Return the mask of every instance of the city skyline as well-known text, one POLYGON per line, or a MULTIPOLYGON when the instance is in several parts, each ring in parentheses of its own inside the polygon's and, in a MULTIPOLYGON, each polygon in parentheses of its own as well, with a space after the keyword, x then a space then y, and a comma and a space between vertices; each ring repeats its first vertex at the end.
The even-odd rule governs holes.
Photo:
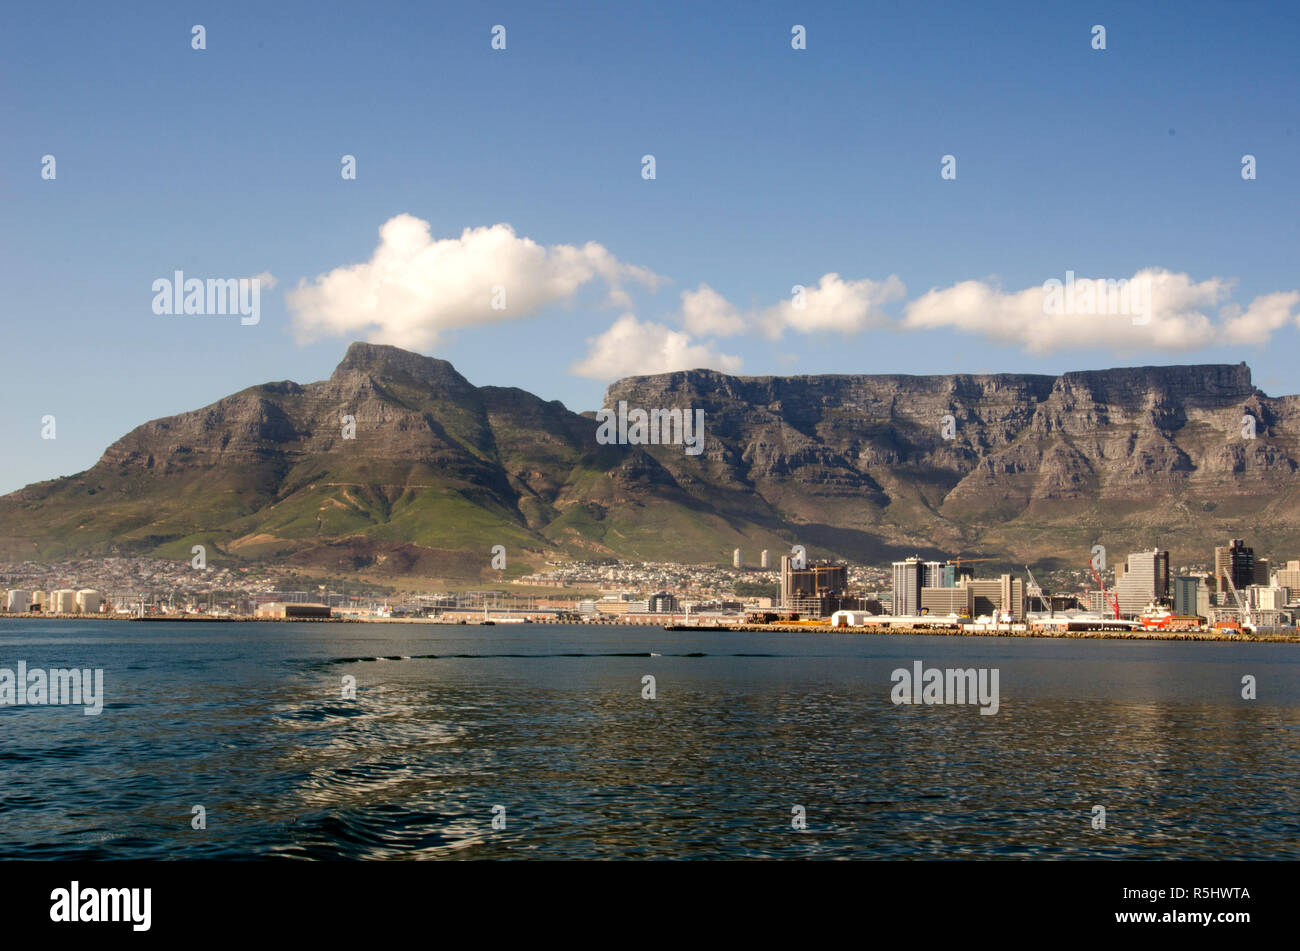
MULTIPOLYGON (((574 617, 599 614, 595 601, 564 601, 564 588, 605 592, 604 599, 623 603, 630 614, 653 614, 718 608, 718 594, 738 596, 729 613, 776 609, 814 620, 846 612, 907 618, 988 615, 1018 622, 1037 612, 1134 619, 1158 608, 1207 623, 1228 618, 1255 623, 1252 615, 1268 617, 1272 628, 1293 627, 1300 616, 1300 559, 1277 560, 1257 555, 1243 539, 1231 539, 1227 546, 1214 546, 1212 572, 1193 562, 1171 571, 1169 553, 1157 548, 1130 553, 1111 570, 1103 547, 1095 546, 1089 568, 1101 589, 1088 585, 1086 572, 1074 571, 1078 584, 1062 583, 1066 569, 1039 570, 1051 583, 1050 594, 1026 565, 1024 577, 995 568, 995 576, 981 576, 973 563, 998 561, 988 557, 929 560, 914 556, 892 563, 892 581, 888 597, 870 579, 887 579, 884 567, 809 559, 801 545, 781 557, 775 570, 766 565, 770 551, 762 550, 759 565, 746 562, 740 549, 733 551, 730 571, 718 564, 569 563, 513 579, 510 586, 469 593, 469 599, 522 599, 577 609, 574 617), (755 577, 773 578, 770 594, 761 597, 743 588, 764 587, 755 577), (521 584, 553 589, 550 595, 524 594, 521 584), (1111 576, 1110 594, 1101 578, 1111 576)), ((351 596, 331 590, 337 580, 315 586, 323 595, 280 590, 276 569, 232 565, 218 566, 212 578, 185 570, 194 567, 156 560, 112 558, 117 575, 134 572, 141 580, 159 573, 167 582, 80 588, 69 580, 98 574, 93 561, 70 568, 57 565, 0 565, 0 584, 38 577, 51 579, 49 586, 9 588, 0 609, 12 616, 30 611, 88 614, 115 609, 121 613, 181 597, 192 613, 205 614, 201 597, 221 594, 218 613, 225 613, 230 596, 249 607, 272 601, 313 601, 345 608, 350 600, 368 603, 371 615, 379 605, 412 604, 459 610, 466 594, 425 590, 378 594, 371 583, 356 582, 363 594, 351 596)))

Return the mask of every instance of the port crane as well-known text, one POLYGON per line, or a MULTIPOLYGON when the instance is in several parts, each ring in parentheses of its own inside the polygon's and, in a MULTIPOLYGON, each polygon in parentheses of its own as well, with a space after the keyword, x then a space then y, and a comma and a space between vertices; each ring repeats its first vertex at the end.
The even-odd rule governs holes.
MULTIPOLYGON (((1112 604, 1107 599, 1107 593, 1103 582, 1093 562, 1089 559, 1089 567, 1101 591, 1102 595, 1103 604, 1112 604)), ((1117 595, 1113 595, 1113 607, 1115 619, 1120 621, 1121 617, 1117 595)))
POLYGON ((1036 596, 1042 604, 1046 606, 1049 612, 1049 617, 1054 617, 1053 605, 1048 597, 1044 594, 1043 590, 1034 577, 1028 565, 1024 565, 1027 574, 1029 583, 1026 587, 1026 593, 1030 596, 1036 596))
POLYGON ((1253 617, 1248 604, 1241 597, 1232 579, 1230 571, 1226 565, 1222 571, 1222 576, 1227 582, 1234 599, 1245 623, 1245 627, 1253 632, 1256 628, 1253 617))

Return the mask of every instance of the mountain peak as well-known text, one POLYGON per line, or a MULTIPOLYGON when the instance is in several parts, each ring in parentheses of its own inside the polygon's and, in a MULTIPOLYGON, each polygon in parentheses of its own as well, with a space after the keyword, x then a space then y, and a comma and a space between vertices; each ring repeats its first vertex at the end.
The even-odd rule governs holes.
POLYGON ((331 375, 331 381, 337 381, 343 377, 360 374, 381 378, 407 377, 434 388, 473 389, 472 385, 447 361, 427 356, 390 345, 357 341, 350 344, 342 360, 331 375))

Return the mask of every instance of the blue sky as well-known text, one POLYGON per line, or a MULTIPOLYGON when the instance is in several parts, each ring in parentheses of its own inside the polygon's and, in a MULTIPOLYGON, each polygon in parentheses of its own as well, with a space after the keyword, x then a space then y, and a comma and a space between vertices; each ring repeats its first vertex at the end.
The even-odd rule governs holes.
POLYGON ((1295 392, 1300 280, 1300 6, 1245 3, 928 4, 664 3, 645 4, 56 4, 8 6, 0 33, 0 279, 6 349, 0 392, 11 423, 0 461, 0 491, 90 467, 106 446, 143 421, 199 407, 256 382, 326 378, 351 339, 382 339, 448 359, 475 384, 517 385, 578 410, 598 408, 609 375, 660 370, 690 359, 746 374, 1044 372, 1144 364, 1248 362, 1267 393, 1295 392), (1152 328, 1125 319, 1036 319, 1034 289, 1070 270, 1093 279, 1156 274, 1161 289, 1152 328), (231 318, 154 315, 152 282, 179 269, 194 278, 275 275, 255 327, 231 318), (388 271, 372 264, 384 224, 406 221, 396 270, 420 288, 395 317, 358 306, 388 271), (469 271, 509 274, 505 313, 457 307, 469 271), (787 306, 795 283, 826 290, 799 313, 787 306), (711 289, 693 320, 681 295, 711 289), (940 178, 941 156, 956 156, 957 179, 940 178), (791 49, 792 25, 806 26, 807 49, 791 49), (342 155, 356 156, 357 179, 341 179, 342 155), (1257 179, 1242 180, 1242 155, 1256 156, 1257 179), (40 439, 44 415, 57 417, 57 439, 40 439), (192 25, 206 27, 206 50, 191 49, 192 25), (506 26, 506 50, 491 49, 493 25, 506 26), (1106 26, 1106 50, 1091 49, 1093 25, 1106 26), (56 156, 57 178, 40 177, 45 154, 56 156), (641 177, 644 154, 655 155, 656 178, 641 177), (337 286, 316 278, 349 267, 337 286), (437 244, 421 250, 420 221, 437 244))

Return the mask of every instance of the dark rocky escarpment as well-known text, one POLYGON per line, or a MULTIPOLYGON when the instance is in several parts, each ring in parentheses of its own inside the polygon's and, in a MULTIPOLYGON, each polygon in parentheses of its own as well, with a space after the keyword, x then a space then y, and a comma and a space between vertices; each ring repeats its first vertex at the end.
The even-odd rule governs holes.
POLYGON ((1014 562, 1055 558, 1080 564, 1098 540, 1112 548, 1166 546, 1183 558, 1203 561, 1220 538, 1245 535, 1276 558, 1300 553, 1300 398, 1267 396, 1254 388, 1246 365, 1148 367, 1066 373, 929 376, 877 375, 738 377, 702 370, 623 379, 609 387, 604 405, 705 410, 705 440, 699 456, 675 446, 599 445, 594 420, 515 388, 475 387, 446 362, 389 347, 354 343, 329 380, 303 385, 284 381, 253 387, 198 410, 144 424, 114 443, 88 471, 0 497, 0 556, 13 559, 119 552, 182 557, 200 540, 220 557, 382 572, 482 574, 494 543, 519 553, 519 569, 549 556, 721 562, 733 547, 782 549, 797 541, 814 553, 865 560, 922 552, 985 552, 1014 562), (1255 419, 1256 439, 1242 437, 1244 415, 1255 419), (355 420, 355 438, 345 438, 346 416, 355 420))

